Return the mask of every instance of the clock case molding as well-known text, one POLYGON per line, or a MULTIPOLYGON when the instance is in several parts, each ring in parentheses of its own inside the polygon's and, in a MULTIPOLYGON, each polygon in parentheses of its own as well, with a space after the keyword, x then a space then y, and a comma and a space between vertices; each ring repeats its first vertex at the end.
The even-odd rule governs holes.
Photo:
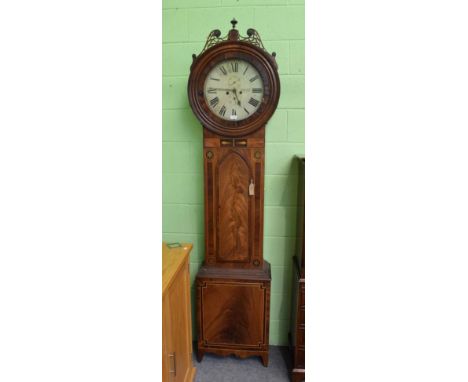
POLYGON ((265 367, 268 363, 270 298, 271 278, 270 264, 263 259, 265 125, 276 109, 280 94, 280 83, 274 53, 269 54, 264 48, 259 35, 254 29, 249 29, 246 37, 241 37, 235 26, 238 21, 232 20, 232 28, 226 37, 222 38, 219 29, 210 33, 204 48, 197 57, 194 53, 188 85, 188 96, 191 109, 204 127, 204 168, 205 260, 196 277, 197 296, 198 358, 200 362, 206 351, 224 356, 232 354, 241 357, 260 356, 265 367), (220 62, 229 59, 238 59, 246 61, 256 68, 263 80, 264 90, 260 107, 249 117, 240 121, 229 121, 221 119, 209 109, 204 96, 204 82, 210 70, 220 62))

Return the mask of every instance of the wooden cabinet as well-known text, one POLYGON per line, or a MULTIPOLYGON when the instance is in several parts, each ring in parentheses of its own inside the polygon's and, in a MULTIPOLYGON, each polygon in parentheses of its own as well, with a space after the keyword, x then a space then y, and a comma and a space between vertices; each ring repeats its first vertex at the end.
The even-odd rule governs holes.
POLYGON ((291 323, 290 334, 290 342, 293 365, 291 376, 292 382, 299 382, 305 380, 305 207, 305 157, 297 157, 299 164, 297 214, 297 224, 296 247, 295 254, 292 259, 293 265, 293 274, 291 323))
POLYGON ((162 321, 162 335, 163 373, 162 380, 165 382, 188 382, 193 381, 195 373, 195 369, 192 364, 192 347, 190 293, 189 260, 189 254, 192 248, 192 244, 183 244, 179 247, 174 248, 170 248, 163 242, 163 277, 162 310, 163 314, 162 321))

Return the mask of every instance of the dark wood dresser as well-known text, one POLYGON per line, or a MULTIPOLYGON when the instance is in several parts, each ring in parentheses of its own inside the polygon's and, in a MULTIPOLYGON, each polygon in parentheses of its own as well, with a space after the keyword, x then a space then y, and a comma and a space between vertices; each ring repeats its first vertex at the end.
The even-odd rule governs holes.
POLYGON ((299 162, 298 179, 297 223, 296 247, 295 254, 292 259, 293 265, 292 269, 293 275, 292 299, 291 312, 291 325, 289 334, 292 357, 292 364, 291 381, 296 382, 305 381, 305 231, 304 233, 305 224, 305 157, 298 157, 295 159, 299 162))

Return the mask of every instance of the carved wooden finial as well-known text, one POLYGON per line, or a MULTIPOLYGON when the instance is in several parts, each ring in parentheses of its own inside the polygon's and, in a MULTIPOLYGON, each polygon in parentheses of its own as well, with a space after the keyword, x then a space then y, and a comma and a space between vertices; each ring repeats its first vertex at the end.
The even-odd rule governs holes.
POLYGON ((233 41, 239 40, 239 32, 236 28, 237 21, 234 17, 231 21, 232 27, 228 34, 228 40, 233 41))

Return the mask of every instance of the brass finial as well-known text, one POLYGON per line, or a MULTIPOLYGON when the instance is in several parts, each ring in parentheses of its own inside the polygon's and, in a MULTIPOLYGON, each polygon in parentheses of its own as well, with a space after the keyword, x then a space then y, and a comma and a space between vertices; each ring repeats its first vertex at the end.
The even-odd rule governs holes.
POLYGON ((236 28, 236 24, 238 23, 236 19, 234 17, 231 21, 232 27, 234 29, 236 28))

